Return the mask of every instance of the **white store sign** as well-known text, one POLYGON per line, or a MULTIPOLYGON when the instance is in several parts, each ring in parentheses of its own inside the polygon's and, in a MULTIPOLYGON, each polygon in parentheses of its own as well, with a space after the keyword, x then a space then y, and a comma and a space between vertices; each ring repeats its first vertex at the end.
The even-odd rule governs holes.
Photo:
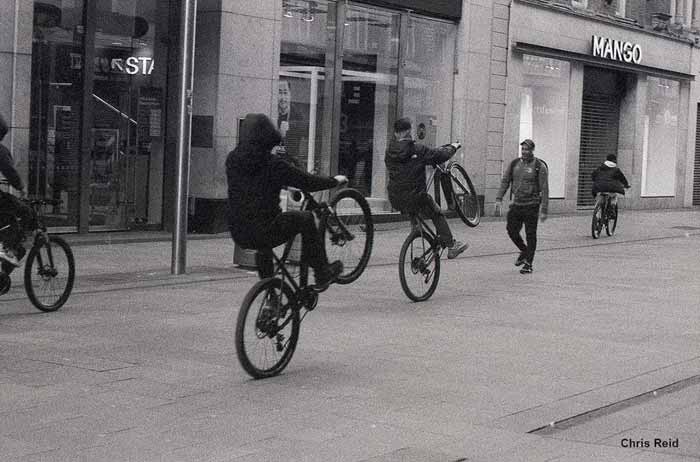
POLYGON ((604 37, 593 35, 592 40, 592 50, 593 56, 628 63, 641 64, 642 56, 642 50, 640 45, 625 41, 621 41, 604 37))

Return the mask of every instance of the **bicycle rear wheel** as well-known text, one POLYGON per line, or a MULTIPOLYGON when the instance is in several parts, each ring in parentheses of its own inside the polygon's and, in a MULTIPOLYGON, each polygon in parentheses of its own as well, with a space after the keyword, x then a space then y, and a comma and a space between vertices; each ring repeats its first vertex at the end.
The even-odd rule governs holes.
POLYGON ((440 274, 440 252, 439 247, 430 236, 414 229, 404 242, 401 249, 399 259, 399 276, 402 289, 409 299, 416 302, 428 300, 437 288, 440 274))
POLYGON ((598 239, 601 233, 603 225, 603 212, 604 212, 602 203, 598 202, 595 206, 593 213, 591 224, 591 234, 594 239, 598 239))
POLYGON ((370 257, 373 244, 374 227, 370 208, 366 200, 359 191, 352 189, 343 189, 336 194, 329 203, 331 215, 327 217, 323 227, 324 237, 324 243, 329 261, 341 260, 344 267, 343 272, 336 281, 340 284, 347 284, 356 280, 363 272, 367 266, 370 257))
POLYGON ((618 220, 618 207, 616 203, 613 208, 609 203, 608 208, 608 212, 609 214, 605 221, 606 234, 611 237, 615 232, 617 226, 618 220))
POLYGON ((75 276, 75 263, 71 248, 63 238, 56 236, 48 236, 46 240, 38 245, 34 245, 28 253, 25 265, 24 278, 25 289, 29 299, 35 307, 44 312, 50 312, 55 311, 65 304, 72 290, 75 276))
POLYGON ((480 212, 480 206, 477 194, 473 184, 465 170, 461 165, 453 163, 450 168, 450 175, 452 186, 452 195, 456 211, 463 222, 470 227, 476 227, 480 222, 481 213, 480 212))
POLYGON ((238 360, 243 368, 251 377, 258 379, 276 376, 288 365, 294 353, 298 339, 300 322, 299 311, 292 308, 293 291, 287 283, 277 278, 267 278, 256 283, 249 291, 243 301, 238 315, 235 336, 235 341, 238 360))

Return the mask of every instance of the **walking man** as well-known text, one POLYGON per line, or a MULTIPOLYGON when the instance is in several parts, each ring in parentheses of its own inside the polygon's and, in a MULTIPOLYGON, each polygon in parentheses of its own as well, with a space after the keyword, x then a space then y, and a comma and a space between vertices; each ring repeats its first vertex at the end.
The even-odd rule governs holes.
POLYGON ((548 171, 546 163, 534 156, 535 143, 530 139, 525 139, 521 144, 521 157, 515 159, 510 163, 501 180, 501 185, 496 197, 495 209, 496 215, 500 217, 502 206, 502 199, 506 191, 510 186, 513 200, 507 215, 507 231, 510 238, 521 252, 515 262, 515 266, 522 266, 520 273, 525 274, 532 273, 534 256, 536 248, 538 217, 544 222, 547 216, 549 194, 548 189, 548 171), (526 243, 522 239, 520 232, 524 224, 525 229, 526 243))

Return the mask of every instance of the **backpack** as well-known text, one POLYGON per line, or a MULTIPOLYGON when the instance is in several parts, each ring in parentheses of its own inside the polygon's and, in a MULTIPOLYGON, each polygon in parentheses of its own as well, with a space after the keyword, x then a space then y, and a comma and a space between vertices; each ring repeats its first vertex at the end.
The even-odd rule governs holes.
MULTIPOLYGON (((538 189, 539 187, 539 174, 542 164, 548 172, 548 164, 542 159, 535 157, 535 167, 538 189)), ((517 157, 511 162, 510 167, 511 175, 515 164, 522 158, 517 157)), ((510 191, 510 198, 512 201, 513 193, 513 189, 511 184, 510 191)))

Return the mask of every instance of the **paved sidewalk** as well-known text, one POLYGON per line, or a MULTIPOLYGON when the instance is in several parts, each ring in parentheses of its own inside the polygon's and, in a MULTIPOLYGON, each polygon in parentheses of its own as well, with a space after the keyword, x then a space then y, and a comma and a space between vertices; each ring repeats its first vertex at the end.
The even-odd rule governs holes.
POLYGON ((438 290, 428 303, 410 303, 401 292, 396 275, 397 252, 409 229, 406 223, 380 226, 368 270, 354 285, 332 287, 302 325, 300 344, 284 374, 265 381, 251 381, 236 362, 233 335, 237 307, 256 276, 232 265, 233 246, 227 235, 188 241, 189 274, 170 276, 170 242, 140 242, 74 245, 78 267, 77 288, 68 305, 56 313, 42 314, 31 308, 18 284, 3 300, 0 312, 0 460, 16 462, 80 461, 363 462, 546 462, 688 462, 700 460, 700 319, 697 263, 700 252, 700 214, 696 209, 664 212, 624 211, 616 236, 591 239, 589 215, 552 217, 540 227, 540 243, 533 275, 520 276, 513 264, 516 252, 506 236, 504 221, 486 220, 473 230, 452 219, 454 234, 469 241, 472 247, 457 260, 445 261, 438 290), (670 447, 653 447, 657 438, 670 447))

